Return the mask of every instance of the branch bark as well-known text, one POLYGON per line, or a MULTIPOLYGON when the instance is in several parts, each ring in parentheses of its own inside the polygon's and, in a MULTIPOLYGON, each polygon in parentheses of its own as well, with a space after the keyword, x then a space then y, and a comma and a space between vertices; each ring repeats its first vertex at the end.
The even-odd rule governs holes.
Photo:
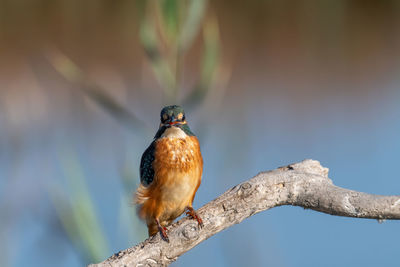
POLYGON ((185 217, 168 228, 170 243, 163 241, 158 234, 132 247, 115 254, 102 263, 89 265, 89 267, 118 266, 166 266, 173 262, 181 255, 215 234, 259 212, 275 207, 285 205, 299 206, 307 209, 311 209, 333 215, 360 218, 379 219, 400 219, 400 196, 385 196, 368 194, 338 187, 334 185, 328 177, 328 169, 321 166, 318 161, 308 160, 304 161, 271 171, 259 173, 257 176, 234 187, 198 210, 199 215, 203 218, 204 227, 199 229, 196 221, 185 217))

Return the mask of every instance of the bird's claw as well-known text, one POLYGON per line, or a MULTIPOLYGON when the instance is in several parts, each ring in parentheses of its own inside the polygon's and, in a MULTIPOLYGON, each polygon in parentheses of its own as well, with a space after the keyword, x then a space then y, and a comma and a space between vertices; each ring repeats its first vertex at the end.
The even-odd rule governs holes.
POLYGON ((165 227, 159 227, 159 231, 162 239, 167 242, 169 243, 169 239, 167 233, 167 228, 165 227))
POLYGON ((204 226, 203 222, 201 218, 196 212, 193 208, 190 208, 188 207, 186 212, 185 212, 187 216, 189 216, 194 219, 197 220, 198 223, 200 228, 202 228, 204 226))
POLYGON ((167 229, 166 227, 161 225, 158 219, 156 219, 157 226, 160 233, 162 239, 165 241, 169 243, 169 239, 167 233, 167 229))

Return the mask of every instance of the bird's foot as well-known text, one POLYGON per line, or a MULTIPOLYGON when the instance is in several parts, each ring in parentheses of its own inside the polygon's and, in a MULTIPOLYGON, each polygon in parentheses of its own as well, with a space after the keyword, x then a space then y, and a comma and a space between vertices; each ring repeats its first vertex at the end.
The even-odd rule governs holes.
POLYGON ((161 227, 160 229, 159 227, 159 231, 162 239, 167 242, 169 243, 169 238, 166 232, 166 228, 165 227, 161 227))
POLYGON ((194 219, 196 219, 198 223, 200 228, 204 227, 203 226, 203 222, 201 218, 192 207, 187 207, 186 215, 187 215, 193 218, 194 219))
POLYGON ((167 228, 165 226, 161 226, 161 225, 157 219, 156 221, 158 228, 159 231, 162 239, 167 242, 169 243, 169 239, 167 233, 167 228))

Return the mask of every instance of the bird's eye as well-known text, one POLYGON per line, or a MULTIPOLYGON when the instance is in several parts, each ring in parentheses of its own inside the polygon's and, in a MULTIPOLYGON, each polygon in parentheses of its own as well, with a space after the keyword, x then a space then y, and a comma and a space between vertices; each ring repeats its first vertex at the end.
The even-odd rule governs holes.
POLYGON ((165 121, 168 119, 168 115, 167 114, 163 114, 162 118, 164 122, 165 121))
POLYGON ((183 117, 184 117, 182 113, 180 113, 177 115, 177 119, 180 121, 182 121, 183 117))

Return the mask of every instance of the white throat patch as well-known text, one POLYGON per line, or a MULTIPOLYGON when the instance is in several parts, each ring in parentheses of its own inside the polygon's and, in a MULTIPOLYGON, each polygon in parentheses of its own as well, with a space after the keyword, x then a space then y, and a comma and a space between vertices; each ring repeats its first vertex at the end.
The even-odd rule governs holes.
POLYGON ((187 134, 181 129, 177 127, 172 126, 172 127, 166 129, 162 135, 161 134, 161 138, 186 138, 187 136, 187 134))

